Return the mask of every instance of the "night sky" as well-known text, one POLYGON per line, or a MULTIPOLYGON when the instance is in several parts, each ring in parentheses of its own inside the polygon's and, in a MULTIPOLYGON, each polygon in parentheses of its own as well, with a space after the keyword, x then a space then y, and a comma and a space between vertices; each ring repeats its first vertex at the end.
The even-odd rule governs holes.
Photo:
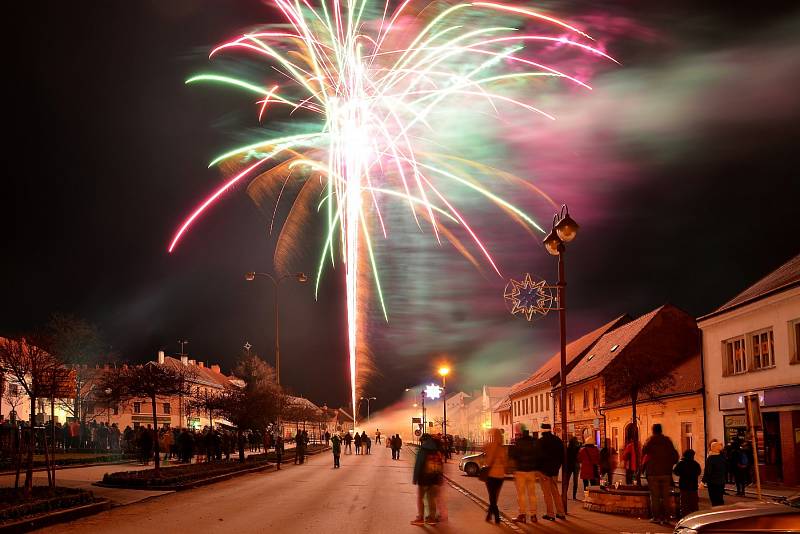
MULTIPOLYGON (((189 340, 189 356, 229 369, 247 340, 271 363, 273 342, 271 286, 263 280, 244 282, 246 270, 271 271, 274 238, 269 236, 269 220, 240 189, 226 196, 188 235, 173 255, 165 250, 176 227, 222 178, 218 170, 205 168, 211 157, 241 141, 236 131, 252 127, 252 106, 233 91, 184 86, 186 77, 206 69, 209 47, 275 16, 272 9, 255 0, 142 0, 138 1, 24 2, 7 22, 5 55, 13 64, 5 80, 13 95, 4 99, 4 129, 12 144, 5 149, 6 218, 2 274, 5 298, 0 311, 0 335, 15 335, 41 326, 53 312, 70 312, 99 325, 109 346, 128 362, 152 359, 160 348, 176 354, 180 337, 189 340)), ((575 102, 564 96, 564 135, 517 134, 508 143, 531 142, 538 151, 523 165, 557 202, 567 202, 583 230, 568 250, 570 336, 576 336, 625 312, 636 316, 668 301, 697 316, 707 313, 800 251, 800 182, 798 156, 800 124, 800 12, 761 2, 737 12, 726 2, 683 2, 661 12, 634 2, 538 3, 609 37, 607 48, 624 66, 596 74, 594 93, 575 102)), ((372 327, 375 374, 365 390, 383 406, 398 398, 404 387, 430 379, 433 361, 444 353, 455 365, 452 387, 471 388, 487 380, 509 386, 557 349, 557 319, 553 316, 529 326, 505 313, 501 297, 504 280, 482 277, 458 255, 386 243, 383 250, 390 265, 389 302, 398 319, 372 327), (411 286, 401 273, 421 273, 431 284, 411 286)), ((346 405, 348 393, 342 270, 327 272, 315 303, 312 285, 282 285, 282 382, 320 404, 346 405)), ((556 265, 534 239, 509 235, 495 222, 498 239, 508 276, 528 271, 553 280, 556 265)), ((304 248, 318 249, 321 230, 310 228, 304 248)), ((547 222, 552 213, 538 211, 537 218, 547 222)))

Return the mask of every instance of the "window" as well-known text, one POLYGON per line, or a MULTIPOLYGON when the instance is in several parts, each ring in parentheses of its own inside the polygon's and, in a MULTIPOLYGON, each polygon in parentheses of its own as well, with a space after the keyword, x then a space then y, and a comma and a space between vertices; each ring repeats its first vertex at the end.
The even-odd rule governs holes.
POLYGON ((119 407, 120 406, 116 405, 112 408, 112 411, 113 415, 119 415, 119 407))
POLYGON ((753 370, 769 368, 775 366, 774 357, 774 342, 772 329, 766 331, 751 333, 750 335, 752 354, 752 358, 753 370))
POLYGON ((589 408, 589 394, 588 389, 584 389, 583 392, 583 409, 586 410, 589 408))
POLYGON ((570 413, 574 413, 575 411, 574 394, 570 393, 568 396, 568 410, 570 413))
POLYGON ((15 383, 9 383, 8 386, 8 395, 15 397, 21 395, 20 390, 19 384, 15 383))
POLYGON ((797 319, 790 323, 790 363, 800 363, 800 319, 797 319))
POLYGON ((538 412, 540 411, 539 398, 538 394, 535 398, 535 411, 538 412))
POLYGON ((139 402, 134 402, 133 405, 133 413, 136 414, 140 414, 141 412, 141 403, 139 402))
POLYGON ((171 414, 171 407, 170 403, 166 402, 168 403, 163 403, 163 413, 166 414, 171 414))
POLYGON ((598 407, 599 401, 599 387, 594 387, 592 393, 592 406, 594 407, 598 407))
POLYGON ((681 439, 682 451, 685 451, 689 449, 693 449, 693 424, 690 422, 681 422, 681 439))
POLYGON ((723 353, 725 358, 723 371, 724 375, 740 374, 746 372, 747 368, 746 362, 745 341, 743 337, 739 337, 723 342, 724 348, 723 353))
POLYGON ((618 441, 619 435, 619 428, 617 427, 613 427, 612 430, 612 448, 618 451, 619 451, 619 445, 618 441))
POLYGON ((546 410, 548 410, 549 412, 550 407, 549 398, 550 398, 549 394, 547 395, 545 395, 546 405, 546 410))
POLYGON ((545 394, 541 394, 539 395, 540 399, 540 403, 539 403, 541 411, 543 411, 545 410, 544 403, 545 394))

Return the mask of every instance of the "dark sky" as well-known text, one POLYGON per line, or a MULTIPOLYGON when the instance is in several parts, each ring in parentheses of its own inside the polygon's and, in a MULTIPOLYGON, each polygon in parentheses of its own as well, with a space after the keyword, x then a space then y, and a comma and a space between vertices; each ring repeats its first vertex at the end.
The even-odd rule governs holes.
MULTIPOLYGON (((2 275, 6 297, 0 313, 0 334, 18 334, 42 324, 53 311, 70 312, 96 323, 124 360, 143 361, 161 348, 177 353, 179 338, 188 338, 191 356, 229 368, 247 339, 271 362, 273 340, 270 286, 244 282, 244 271, 270 270, 273 242, 266 233, 269 222, 241 190, 228 195, 188 235, 175 254, 165 253, 170 237, 185 215, 220 181, 219 171, 205 168, 210 157, 238 141, 233 133, 247 106, 232 92, 183 85, 188 75, 206 68, 209 47, 274 15, 258 1, 143 1, 25 2, 13 19, 4 50, 13 67, 5 79, 13 94, 4 100, 4 131, 13 139, 5 152, 6 218, 2 275)), ((588 105, 592 137, 586 144, 604 151, 595 181, 588 178, 595 163, 568 168, 587 173, 586 182, 559 182, 548 190, 558 202, 569 202, 584 229, 570 249, 570 305, 573 309, 572 336, 622 313, 640 314, 668 301, 698 316, 708 312, 800 250, 798 144, 800 125, 798 13, 766 3, 750 5, 746 11, 730 10, 729 3, 681 2, 664 11, 642 12, 630 2, 592 4, 546 4, 562 14, 595 16, 594 27, 621 31, 607 46, 623 63, 621 71, 600 79, 588 105), (601 128, 606 100, 623 109, 601 128)), ((282 286, 282 382, 317 402, 338 405, 347 401, 341 270, 324 277, 317 304, 311 286, 282 286)), ((403 387, 430 378, 430 349, 412 355, 387 333, 373 347, 377 374, 367 388, 382 406, 398 397, 403 387)), ((475 351, 468 336, 459 344, 457 324, 475 320, 484 327, 511 318, 480 317, 482 308, 460 290, 458 308, 446 317, 455 329, 441 346, 459 366, 496 365, 490 355, 502 344, 475 351)), ((500 358, 494 378, 511 383, 555 350, 556 321, 551 317, 526 336, 537 349, 518 345, 500 358)), ((533 271, 552 277, 554 264, 533 242, 523 258, 533 271)), ((454 375, 454 388, 479 385, 479 377, 454 375)), ((309 241, 319 241, 318 232, 309 231, 309 241)))

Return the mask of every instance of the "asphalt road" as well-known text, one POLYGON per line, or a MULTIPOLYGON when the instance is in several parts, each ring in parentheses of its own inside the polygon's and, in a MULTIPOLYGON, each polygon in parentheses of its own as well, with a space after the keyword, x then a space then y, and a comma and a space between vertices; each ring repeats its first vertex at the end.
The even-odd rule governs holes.
POLYGON ((247 475, 196 489, 168 494, 39 531, 57 533, 93 533, 112 532, 116 534, 154 532, 159 534, 176 533, 220 532, 253 533, 259 532, 287 533, 336 531, 352 534, 417 534, 425 532, 485 534, 510 531, 505 527, 484 522, 485 511, 466 496, 448 485, 444 485, 450 521, 433 526, 413 526, 409 524, 416 514, 416 487, 411 484, 411 454, 404 454, 400 461, 391 460, 390 449, 376 446, 370 456, 342 455, 341 469, 333 470, 330 452, 311 457, 306 465, 247 475))

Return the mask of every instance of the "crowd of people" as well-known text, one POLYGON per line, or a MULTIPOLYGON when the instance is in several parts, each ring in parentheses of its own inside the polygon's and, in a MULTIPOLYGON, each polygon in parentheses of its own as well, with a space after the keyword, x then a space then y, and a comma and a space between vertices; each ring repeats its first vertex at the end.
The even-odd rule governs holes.
MULTIPOLYGON (((644 478, 650 495, 651 522, 664 525, 669 521, 669 500, 672 496, 676 477, 680 503, 676 515, 683 517, 699 509, 699 490, 702 482, 707 488, 712 507, 724 504, 725 483, 736 483, 737 495, 744 495, 745 486, 750 483, 754 462, 749 444, 734 440, 726 446, 712 439, 704 471, 695 459, 695 450, 687 449, 680 456, 671 439, 664 435, 660 424, 653 424, 651 435, 640 448, 634 448, 634 440, 628 441, 621 457, 606 439, 602 450, 592 442, 582 443, 573 436, 566 446, 566 466, 564 442, 552 433, 551 425, 544 423, 535 435, 524 429, 511 446, 504 445, 500 429, 489 429, 479 476, 485 483, 489 503, 485 520, 500 523, 499 496, 507 475, 512 473, 517 494, 518 514, 512 520, 518 523, 537 522, 537 486, 543 497, 546 509, 541 519, 553 521, 566 519, 558 478, 562 466, 567 488, 572 477, 572 497, 577 500, 578 478, 581 482, 585 493, 589 486, 612 485, 621 459, 625 470, 625 482, 632 485, 637 474, 644 478)), ((415 525, 434 524, 447 518, 441 492, 444 476, 443 464, 449 444, 439 435, 423 434, 412 480, 417 486, 417 516, 411 523, 415 525)))

